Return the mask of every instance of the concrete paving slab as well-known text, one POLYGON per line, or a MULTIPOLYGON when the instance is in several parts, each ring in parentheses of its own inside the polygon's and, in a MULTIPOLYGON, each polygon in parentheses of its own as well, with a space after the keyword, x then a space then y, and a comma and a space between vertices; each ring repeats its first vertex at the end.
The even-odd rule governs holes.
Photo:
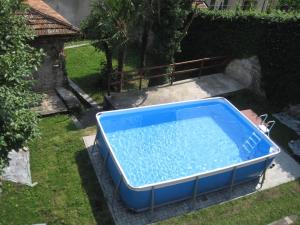
POLYGON ((282 112, 273 114, 272 115, 282 123, 284 124, 293 130, 299 135, 300 135, 300 120, 296 118, 297 117, 291 115, 287 112, 282 112))
POLYGON ((291 149, 293 153, 294 154, 300 157, 300 139, 298 140, 291 140, 288 144, 288 145, 291 149))
POLYGON ((59 97, 55 91, 53 90, 54 91, 49 91, 45 93, 42 94, 43 96, 42 102, 41 102, 40 106, 33 108, 33 110, 43 116, 46 116, 59 113, 64 113, 68 112, 68 110, 63 102, 59 97))
POLYGON ((118 109, 136 107, 143 106, 182 101, 199 99, 211 97, 216 96, 225 96, 231 93, 239 91, 245 89, 246 87, 227 75, 220 73, 196 78, 190 79, 174 82, 173 85, 164 85, 156 87, 152 87, 145 90, 137 91, 131 91, 119 93, 111 93, 110 97, 106 96, 106 99, 113 109, 118 109))
POLYGON ((30 164, 30 158, 29 151, 27 150, 20 150, 17 152, 13 150, 9 153, 8 158, 9 156, 10 160, 9 164, 5 169, 4 167, 4 172, 2 176, 3 180, 11 181, 17 183, 24 184, 29 186, 33 186, 31 177, 30 164))
POLYGON ((234 187, 231 199, 229 197, 230 195, 229 190, 224 190, 208 194, 204 196, 199 196, 193 204, 193 200, 188 200, 164 206, 155 210, 153 215, 149 212, 135 213, 125 208, 125 207, 118 196, 114 194, 115 187, 106 169, 103 169, 103 160, 100 155, 98 150, 96 148, 92 148, 94 141, 95 135, 82 137, 87 150, 99 183, 103 191, 105 199, 107 199, 107 204, 116 225, 130 224, 133 225, 144 225, 167 219, 172 217, 182 215, 189 212, 225 202, 230 200, 235 199, 254 193, 257 191, 268 189, 296 179, 300 176, 300 165, 291 157, 283 151, 280 153, 274 161, 274 167, 267 170, 265 181, 262 187, 256 182, 251 182, 234 187))

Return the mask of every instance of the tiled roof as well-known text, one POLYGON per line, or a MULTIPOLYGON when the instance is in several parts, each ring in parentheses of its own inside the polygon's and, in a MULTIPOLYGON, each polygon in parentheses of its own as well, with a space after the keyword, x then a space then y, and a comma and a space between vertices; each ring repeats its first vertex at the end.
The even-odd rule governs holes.
POLYGON ((27 0, 24 2, 30 6, 29 10, 24 14, 28 19, 28 24, 35 32, 37 36, 57 36, 55 35, 64 36, 74 36, 79 34, 79 29, 70 24, 66 19, 47 4, 41 0, 27 0))

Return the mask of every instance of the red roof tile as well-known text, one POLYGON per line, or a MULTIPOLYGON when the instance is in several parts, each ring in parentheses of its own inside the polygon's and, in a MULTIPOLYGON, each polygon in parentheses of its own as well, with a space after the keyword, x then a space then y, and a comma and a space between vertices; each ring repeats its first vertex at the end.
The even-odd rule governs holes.
POLYGON ((79 29, 70 24, 66 19, 47 4, 41 0, 26 0, 25 3, 29 5, 30 9, 24 14, 28 19, 28 24, 35 32, 37 36, 53 36, 57 35, 64 36, 74 36, 79 34, 79 29))

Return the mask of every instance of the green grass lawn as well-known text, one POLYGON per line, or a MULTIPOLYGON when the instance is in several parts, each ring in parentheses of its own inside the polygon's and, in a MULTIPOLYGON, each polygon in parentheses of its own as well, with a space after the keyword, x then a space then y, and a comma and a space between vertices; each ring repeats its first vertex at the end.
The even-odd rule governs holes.
MULTIPOLYGON (((81 137, 95 132, 94 127, 83 130, 77 130, 67 115, 58 115, 53 117, 43 118, 40 123, 41 137, 36 139, 30 144, 31 166, 33 181, 37 181, 38 185, 32 188, 15 184, 8 182, 4 182, 4 187, 0 199, 0 225, 15 225, 40 223, 55 224, 98 224, 103 225, 112 224, 111 216, 107 208, 103 195, 84 147, 81 137)), ((188 225, 199 224, 210 224, 214 225, 235 224, 264 225, 289 215, 295 214, 300 216, 300 179, 274 188, 232 201, 163 221, 157 224, 163 225, 184 224, 188 225)), ((243 93, 229 99, 240 109, 252 108, 256 113, 272 112, 272 108, 248 93, 243 93)), ((286 127, 278 123, 273 131, 273 139, 280 145, 286 148, 289 140, 296 137, 296 134, 286 127)))
MULTIPOLYGON (((274 221, 289 215, 296 215, 300 216, 300 181, 294 181, 269 190, 260 192, 240 199, 228 202, 224 204, 214 206, 178 217, 176 217, 157 224, 161 225, 203 225, 209 224, 213 225, 266 225, 274 221)), ((300 225, 300 222, 296 223, 300 225)))
POLYGON ((105 91, 100 87, 100 75, 99 75, 101 67, 105 64, 105 56, 103 52, 96 51, 92 45, 88 45, 80 47, 69 49, 65 49, 66 59, 66 65, 68 76, 73 81, 78 85, 99 104, 103 104, 103 95, 105 91))
MULTIPOLYGON (((76 130, 67 115, 61 115, 42 119, 40 125, 42 136, 30 144, 31 162, 33 181, 37 181, 38 185, 32 188, 5 182, 2 196, 0 200, 0 224, 7 225, 29 224, 46 222, 48 224, 113 224, 100 187, 96 179, 81 137, 95 131, 93 130, 76 130)), ((300 181, 295 181, 241 199, 218 205, 164 221, 159 224, 226 224, 267 224, 282 217, 293 214, 300 215, 300 181)))
POLYGON ((41 119, 40 126, 42 134, 41 138, 37 139, 30 144, 32 180, 38 182, 38 185, 32 188, 5 182, 2 197, 0 197, 0 225, 6 225, 31 224, 37 223, 58 224, 102 224, 100 225, 112 224, 111 218, 105 203, 101 189, 97 181, 81 138, 88 131, 82 130, 76 130, 68 116, 62 115, 41 119))
MULTIPOLYGON (((78 47, 77 48, 65 49, 66 59, 66 66, 68 77, 72 80, 78 85, 99 104, 102 105, 103 101, 103 94, 105 94, 105 89, 101 88, 100 81, 100 72, 104 67, 106 62, 104 53, 95 49, 91 44, 86 46, 78 47)), ((127 55, 125 65, 125 70, 130 70, 136 68, 138 64, 138 51, 132 47, 127 50, 127 55)), ((117 62, 115 58, 113 60, 113 65, 116 66, 117 62)), ((73 45, 77 43, 81 44, 81 42, 72 42, 73 45)))

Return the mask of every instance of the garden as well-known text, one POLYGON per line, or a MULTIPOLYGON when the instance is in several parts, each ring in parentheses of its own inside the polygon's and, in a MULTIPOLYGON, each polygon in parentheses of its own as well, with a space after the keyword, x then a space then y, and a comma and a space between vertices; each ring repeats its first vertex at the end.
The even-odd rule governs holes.
MULTIPOLYGON (((240 110, 251 109, 258 114, 266 113, 271 114, 284 109, 291 104, 299 104, 300 97, 299 42, 299 26, 300 19, 297 4, 282 1, 285 11, 276 11, 262 12, 252 11, 198 10, 186 2, 168 0, 161 4, 161 12, 154 7, 152 14, 147 14, 152 6, 145 0, 140 7, 144 9, 138 16, 134 14, 135 10, 127 1, 123 1, 121 6, 114 1, 110 3, 116 11, 112 14, 100 5, 95 5, 90 17, 83 23, 82 30, 88 40, 74 40, 65 44, 66 70, 68 77, 101 106, 106 92, 108 75, 116 71, 121 72, 153 65, 166 64, 203 57, 224 55, 234 58, 243 58, 257 55, 262 65, 262 84, 266 93, 265 97, 258 96, 247 90, 227 98, 240 110), (139 30, 131 34, 132 26, 139 26, 139 30), (107 20, 104 24, 94 23, 102 20, 107 20)), ((37 186, 29 187, 3 180, 0 192, 0 225, 31 224, 43 223, 50 224, 114 224, 112 217, 92 164, 81 137, 95 134, 97 125, 81 129, 75 126, 70 115, 57 115, 40 118, 30 109, 39 104, 40 96, 31 90, 31 73, 40 66, 43 52, 35 49, 28 44, 35 36, 25 28, 24 18, 15 15, 15 11, 23 10, 20 2, 11 0, 0 0, 0 43, 0 171, 8 162, 8 150, 28 146, 30 150, 32 180, 38 182, 37 186)), ((158 224, 259 224, 264 225, 291 215, 300 216, 300 179, 287 183, 237 199, 158 222, 158 224)), ((288 141, 299 138, 296 132, 272 117, 276 121, 276 125, 271 134, 271 138, 292 157, 300 162, 288 146, 288 141)), ((165 83, 164 79, 149 80, 149 86, 165 83)))

